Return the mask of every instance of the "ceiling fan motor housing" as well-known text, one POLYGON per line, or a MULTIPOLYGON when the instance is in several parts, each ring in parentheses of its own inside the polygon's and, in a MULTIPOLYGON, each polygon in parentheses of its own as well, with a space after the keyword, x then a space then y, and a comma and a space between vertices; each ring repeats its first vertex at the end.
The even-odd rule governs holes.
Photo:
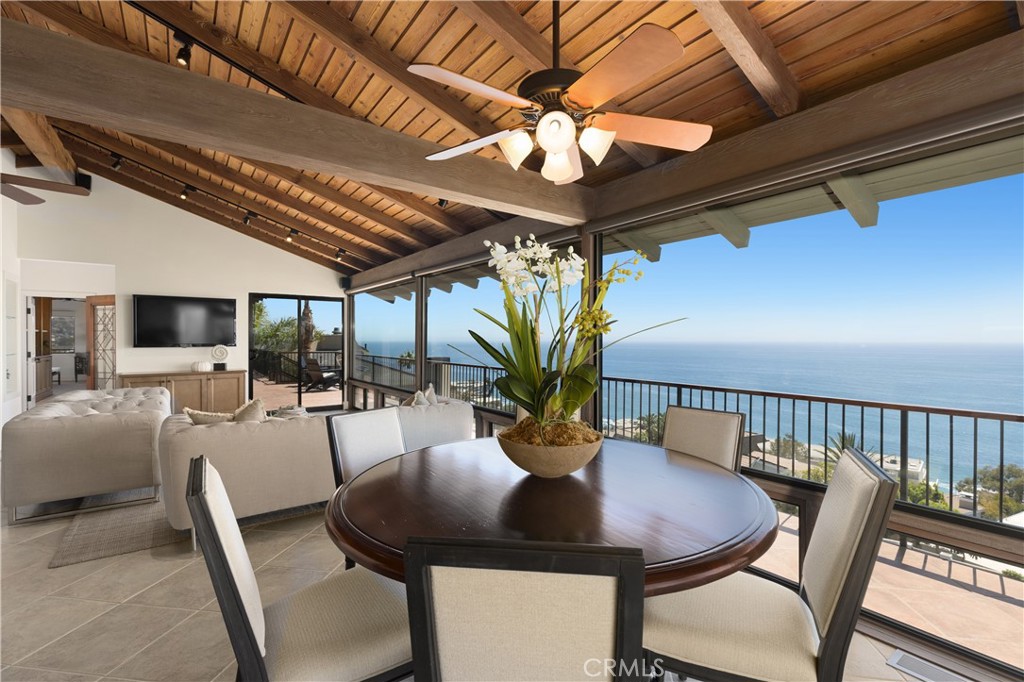
POLYGON ((560 103, 562 94, 583 75, 580 71, 572 69, 560 69, 548 69, 536 72, 526 77, 520 84, 518 88, 518 95, 537 103, 542 109, 560 103))

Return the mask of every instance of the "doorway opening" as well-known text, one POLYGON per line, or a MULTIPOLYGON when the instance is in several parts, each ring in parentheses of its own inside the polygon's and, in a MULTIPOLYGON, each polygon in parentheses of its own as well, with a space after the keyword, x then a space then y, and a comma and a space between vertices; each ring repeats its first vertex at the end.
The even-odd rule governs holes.
POLYGON ((296 406, 311 410, 334 410, 343 408, 345 375, 343 321, 343 299, 264 294, 249 294, 250 340, 249 387, 251 398, 261 398, 266 409, 273 410, 296 406))

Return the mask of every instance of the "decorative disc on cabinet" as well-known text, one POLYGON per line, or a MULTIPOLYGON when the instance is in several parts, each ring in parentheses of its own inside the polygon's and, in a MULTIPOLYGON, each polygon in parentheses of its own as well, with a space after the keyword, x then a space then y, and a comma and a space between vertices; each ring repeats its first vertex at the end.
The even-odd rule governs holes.
POLYGON ((211 355, 214 361, 222 362, 226 360, 228 356, 229 352, 227 347, 219 344, 213 347, 211 351, 211 355))

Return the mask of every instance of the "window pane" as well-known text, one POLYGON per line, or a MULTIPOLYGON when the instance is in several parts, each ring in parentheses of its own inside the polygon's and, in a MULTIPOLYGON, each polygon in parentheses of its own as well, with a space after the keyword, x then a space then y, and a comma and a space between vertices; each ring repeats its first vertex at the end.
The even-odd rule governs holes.
POLYGON ((355 355, 352 376, 357 380, 377 385, 411 391, 415 390, 416 361, 415 356, 415 303, 414 284, 410 283, 378 291, 359 294, 355 296, 355 355))

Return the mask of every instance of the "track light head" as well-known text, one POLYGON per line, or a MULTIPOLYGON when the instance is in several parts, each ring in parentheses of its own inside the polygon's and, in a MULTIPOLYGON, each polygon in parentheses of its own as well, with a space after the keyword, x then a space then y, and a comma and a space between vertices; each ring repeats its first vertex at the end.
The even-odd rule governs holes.
POLYGON ((243 224, 247 226, 251 224, 252 219, 257 216, 251 211, 247 211, 243 219, 243 224))
POLYGON ((442 198, 438 200, 438 207, 442 208, 442 209, 446 207, 448 205, 449 201, 446 199, 442 198))
POLYGON ((119 171, 122 167, 123 161, 123 157, 117 154, 113 154, 113 161, 111 165, 111 169, 115 171, 119 171))
POLYGON ((336 253, 335 255, 335 259, 340 262, 342 258, 342 256, 346 253, 344 249, 340 248, 339 248, 336 253))
POLYGON ((186 200, 188 197, 188 193, 195 190, 192 186, 188 185, 184 185, 180 194, 179 195, 179 199, 186 200))
POLYGON ((294 238, 295 237, 299 235, 299 231, 296 229, 292 228, 289 233, 289 234, 286 238, 287 243, 288 242, 292 242, 294 238))
POLYGON ((190 64, 191 54, 193 43, 192 39, 186 35, 175 31, 174 37, 176 41, 182 44, 182 46, 178 51, 176 57, 176 63, 183 67, 188 68, 190 64))

